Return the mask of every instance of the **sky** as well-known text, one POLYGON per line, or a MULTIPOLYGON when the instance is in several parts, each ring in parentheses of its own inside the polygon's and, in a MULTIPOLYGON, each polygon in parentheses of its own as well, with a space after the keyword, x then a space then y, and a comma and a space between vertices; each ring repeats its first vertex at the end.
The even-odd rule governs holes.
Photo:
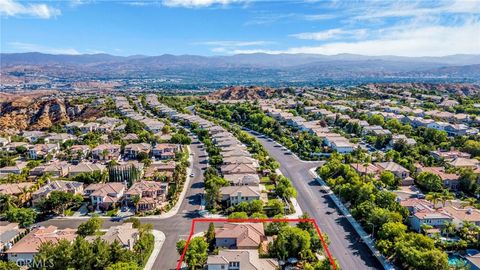
POLYGON ((125 56, 132 55, 190 54, 195 55, 228 55, 244 53, 307 53, 331 55, 346 53, 368 55, 430 56, 441 56, 457 54, 480 54, 480 0, 427 0, 411 1, 389 0, 380 1, 340 0, 189 0, 130 1, 74 0, 53 1, 45 0, 26 1, 15 0, 0 0, 0 52, 29 52, 33 51, 56 54, 81 54, 106 53, 125 56))

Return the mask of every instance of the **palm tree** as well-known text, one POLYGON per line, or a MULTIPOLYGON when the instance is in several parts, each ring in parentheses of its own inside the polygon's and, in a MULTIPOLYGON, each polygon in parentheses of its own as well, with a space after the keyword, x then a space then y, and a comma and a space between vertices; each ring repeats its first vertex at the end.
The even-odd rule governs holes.
POLYGON ((471 206, 472 207, 474 207, 477 201, 476 198, 474 198, 470 197, 466 199, 462 202, 462 206, 463 208, 471 206))
POLYGON ((0 208, 2 211, 0 212, 5 212, 17 206, 15 200, 15 198, 9 195, 0 194, 0 208))
POLYGON ((437 205, 437 203, 441 198, 441 193, 435 192, 431 192, 426 195, 426 200, 433 202, 434 206, 435 209, 437 205))
POLYGON ((454 222, 449 221, 447 222, 445 222, 443 229, 443 233, 446 234, 447 238, 448 238, 454 233, 455 233, 456 228, 454 224, 452 223, 454 222))
POLYGON ((445 205, 446 201, 454 199, 454 195, 447 190, 444 190, 441 194, 441 199, 443 207, 445 207, 445 205))

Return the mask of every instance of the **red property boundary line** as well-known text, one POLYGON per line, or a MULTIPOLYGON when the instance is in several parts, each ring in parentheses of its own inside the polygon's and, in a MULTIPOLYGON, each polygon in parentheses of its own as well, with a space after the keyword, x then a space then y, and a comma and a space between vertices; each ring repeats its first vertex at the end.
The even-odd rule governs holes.
POLYGON ((287 218, 279 219, 274 219, 270 218, 264 219, 239 219, 217 218, 193 218, 192 223, 191 230, 180 258, 177 265, 176 270, 180 270, 183 261, 190 241, 194 234, 195 230, 195 226, 196 222, 230 222, 235 223, 248 222, 252 223, 257 222, 255 223, 264 222, 309 222, 313 223, 322 243, 323 247, 327 254, 329 260, 334 270, 337 270, 336 265, 325 241, 322 234, 320 229, 315 219, 311 218, 305 219, 285 219, 287 218))

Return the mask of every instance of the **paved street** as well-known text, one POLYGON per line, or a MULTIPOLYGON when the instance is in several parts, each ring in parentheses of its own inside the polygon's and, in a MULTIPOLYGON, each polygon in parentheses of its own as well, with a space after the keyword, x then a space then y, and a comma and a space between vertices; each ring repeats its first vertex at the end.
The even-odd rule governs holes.
MULTIPOLYGON (((154 225, 154 229, 162 231, 167 236, 160 253, 156 259, 152 269, 175 269, 179 256, 176 251, 175 246, 176 242, 180 239, 186 239, 190 233, 191 219, 195 217, 200 217, 198 213, 200 209, 201 195, 204 191, 203 178, 203 170, 206 166, 206 157, 207 155, 202 146, 198 141, 195 140, 191 146, 192 153, 194 154, 192 171, 195 176, 191 181, 184 200, 181 204, 179 211, 175 216, 168 218, 149 217, 141 218, 142 223, 150 223, 154 225)), ((40 225, 54 225, 60 228, 75 228, 86 219, 68 219, 53 219, 40 223, 40 225)), ((114 222, 105 218, 103 228, 108 228, 111 226, 118 225, 118 222, 114 222)), ((195 227, 197 232, 205 228, 209 225, 206 223, 195 227)))
POLYGON ((321 192, 324 191, 308 170, 321 166, 322 162, 301 161, 294 154, 288 154, 286 149, 274 142, 258 136, 256 137, 264 146, 272 157, 279 162, 281 166, 280 171, 287 177, 291 179, 298 193, 297 199, 301 208, 313 218, 315 218, 321 230, 328 235, 330 242, 329 248, 333 255, 338 261, 342 269, 353 269, 357 270, 366 269, 383 269, 378 261, 369 251, 365 244, 358 242, 358 236, 347 220, 342 216, 326 193, 321 192))

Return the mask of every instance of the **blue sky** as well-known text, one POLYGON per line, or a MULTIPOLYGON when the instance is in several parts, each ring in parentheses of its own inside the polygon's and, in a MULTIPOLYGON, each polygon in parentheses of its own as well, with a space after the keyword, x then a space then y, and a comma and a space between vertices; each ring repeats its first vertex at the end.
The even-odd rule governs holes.
POLYGON ((400 1, 395 0, 375 1, 348 1, 284 0, 280 1, 258 0, 195 0, 119 1, 84 0, 60 1, 39 0, 35 1, 0 0, 1 28, 0 52, 17 52, 36 51, 59 54, 106 53, 117 55, 132 55, 137 54, 150 55, 171 54, 226 55, 240 53, 312 53, 332 55, 342 53, 351 53, 369 55, 437 56, 468 53, 480 55, 480 0, 400 1))

